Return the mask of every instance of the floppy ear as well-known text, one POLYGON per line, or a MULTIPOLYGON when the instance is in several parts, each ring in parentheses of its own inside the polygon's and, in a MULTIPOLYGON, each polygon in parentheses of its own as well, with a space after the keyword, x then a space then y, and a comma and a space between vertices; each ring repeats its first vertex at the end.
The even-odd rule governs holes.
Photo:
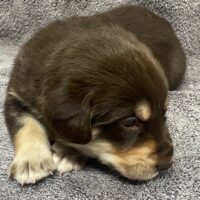
POLYGON ((64 109, 66 114, 64 116, 53 119, 51 122, 52 125, 55 133, 61 137, 61 138, 73 143, 81 144, 85 144, 89 142, 90 141, 92 136, 91 131, 91 123, 90 110, 89 106, 83 103, 81 105, 77 106, 75 106, 68 104, 68 109, 64 109))
POLYGON ((76 78, 71 78, 69 73, 65 78, 57 80, 57 79, 47 82, 46 85, 48 85, 48 89, 45 94, 44 106, 45 108, 45 115, 48 121, 53 133, 54 137, 58 136, 59 138, 73 143, 82 144, 88 143, 91 139, 92 136, 91 131, 91 102, 92 94, 85 83, 80 77, 76 76, 76 78), (56 80, 59 84, 55 84, 56 80))
POLYGON ((85 107, 83 106, 85 105, 81 105, 80 109, 75 111, 71 117, 67 119, 55 119, 51 121, 54 130, 58 136, 62 139, 66 140, 70 142, 80 144, 84 144, 88 143, 91 139, 92 135, 91 132, 91 128, 90 109, 85 107))

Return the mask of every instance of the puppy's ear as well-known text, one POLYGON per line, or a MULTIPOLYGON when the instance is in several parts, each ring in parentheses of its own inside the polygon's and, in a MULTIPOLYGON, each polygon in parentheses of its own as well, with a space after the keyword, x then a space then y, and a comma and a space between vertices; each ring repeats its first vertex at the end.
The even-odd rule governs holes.
POLYGON ((65 117, 53 119, 51 122, 52 125, 54 130, 61 138, 73 143, 81 144, 85 144, 89 142, 90 141, 92 136, 91 133, 91 123, 90 110, 89 106, 85 104, 81 104, 80 106, 76 106, 76 108, 72 105, 69 104, 66 113, 65 117))

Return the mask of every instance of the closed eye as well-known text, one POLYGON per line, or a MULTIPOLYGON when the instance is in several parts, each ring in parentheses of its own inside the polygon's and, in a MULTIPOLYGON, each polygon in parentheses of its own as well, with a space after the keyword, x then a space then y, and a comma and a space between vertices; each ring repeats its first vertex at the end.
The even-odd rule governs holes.
POLYGON ((128 117, 124 119, 121 121, 122 126, 126 127, 127 128, 133 127, 138 125, 137 124, 138 121, 136 117, 128 117))

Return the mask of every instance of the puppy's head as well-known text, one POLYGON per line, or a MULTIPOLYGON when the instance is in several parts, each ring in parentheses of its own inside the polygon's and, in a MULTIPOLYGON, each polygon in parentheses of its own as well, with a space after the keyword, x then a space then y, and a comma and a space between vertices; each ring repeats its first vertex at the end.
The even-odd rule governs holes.
MULTIPOLYGON (((48 105, 58 117, 52 121, 54 128, 63 140, 70 141, 72 146, 77 148, 89 156, 97 157, 102 162, 113 167, 123 175, 131 179, 146 180, 151 178, 157 175, 159 170, 165 169, 170 166, 173 153, 172 141, 165 124, 165 115, 167 103, 167 98, 168 84, 162 69, 148 48, 140 42, 131 34, 124 31, 119 28, 108 28, 108 30, 99 30, 99 32, 83 34, 81 39, 77 39, 79 43, 73 43, 70 49, 61 49, 62 53, 62 57, 66 58, 63 64, 68 68, 60 74, 58 81, 63 80, 59 88, 55 88, 56 92, 52 93, 56 103, 56 105, 48 105)), ((51 99, 51 95, 47 98, 51 99)))

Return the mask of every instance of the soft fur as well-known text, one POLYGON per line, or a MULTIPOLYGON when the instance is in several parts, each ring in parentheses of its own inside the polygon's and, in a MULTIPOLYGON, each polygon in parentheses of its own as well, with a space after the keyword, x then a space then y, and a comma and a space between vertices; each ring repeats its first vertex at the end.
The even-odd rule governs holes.
MULTIPOLYGON (((18 151, 10 170, 11 176, 21 183, 33 183, 51 173, 55 167, 49 159, 50 143, 60 147, 62 152, 68 151, 65 146, 72 147, 80 161, 85 159, 85 155, 97 158, 102 162, 114 168, 123 175, 131 179, 146 180, 155 177, 160 170, 166 169, 171 165, 173 153, 172 141, 165 124, 165 115, 167 104, 167 95, 168 89, 175 89, 181 83, 185 70, 185 57, 179 41, 169 23, 144 8, 132 6, 124 6, 101 14, 87 17, 76 17, 55 21, 35 34, 28 42, 23 45, 15 60, 15 65, 11 75, 5 105, 5 117, 9 132, 15 147, 18 151), (33 157, 26 155, 30 152, 36 152, 34 159, 42 158, 41 163, 31 165, 33 157), (41 145, 45 149, 45 154, 37 152, 41 145), (36 135, 34 132, 38 126, 42 128, 36 135), (26 128, 30 134, 28 135, 21 130, 26 128), (49 163, 47 167, 43 167, 45 160, 49 163), (26 154, 25 159, 16 156, 26 154), (49 139, 41 140, 45 134, 49 139), (33 134, 34 140, 31 140, 33 134)), ((54 158, 60 156, 57 151, 54 158)), ((77 158, 70 161, 79 162, 77 158)))

